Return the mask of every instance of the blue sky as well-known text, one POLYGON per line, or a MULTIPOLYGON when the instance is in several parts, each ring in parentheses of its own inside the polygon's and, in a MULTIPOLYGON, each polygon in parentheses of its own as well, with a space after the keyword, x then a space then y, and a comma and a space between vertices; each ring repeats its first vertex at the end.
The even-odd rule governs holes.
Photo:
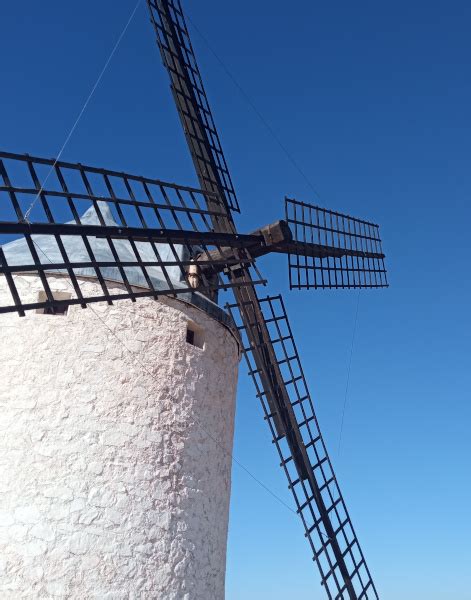
MULTIPOLYGON (((284 257, 269 257, 259 264, 270 280, 269 293, 283 292, 321 425, 357 532, 383 600, 471 600, 470 453, 471 449, 470 300, 471 147, 470 122, 471 5, 463 0, 323 3, 304 0, 289 4, 265 0, 231 3, 203 0, 186 4, 190 17, 317 190, 317 197, 195 31, 193 39, 242 208, 238 224, 246 231, 281 217, 285 194, 381 223, 391 287, 384 291, 363 291, 361 295, 341 449, 338 442, 357 298, 356 292, 288 292, 284 257)), ((0 131, 3 150, 56 156, 134 5, 134 0, 84 0, 79 4, 50 0, 41 2, 3 2, 1 18, 2 93, 0 131)), ((145 9, 142 4, 64 153, 65 159, 144 174, 182 183, 194 183, 194 176, 145 9)), ((227 600, 323 599, 323 593, 297 518, 234 465, 227 577, 227 600)), ((238 393, 235 456, 256 476, 288 503, 292 502, 243 364, 238 393)))

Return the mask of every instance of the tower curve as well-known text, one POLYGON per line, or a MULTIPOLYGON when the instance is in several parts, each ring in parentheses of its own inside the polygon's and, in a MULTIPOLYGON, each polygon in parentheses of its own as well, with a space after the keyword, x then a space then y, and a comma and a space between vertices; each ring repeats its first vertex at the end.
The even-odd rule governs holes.
MULTIPOLYGON (((224 311, 209 301, 193 293, 194 302, 170 298, 97 304, 85 309, 71 305, 65 315, 30 311, 23 319, 14 314, 0 315, 0 360, 2 379, 0 390, 0 595, 4 600, 24 598, 223 600, 237 373, 240 355, 239 341, 227 323, 224 311)), ((42 287, 36 276, 26 274, 15 278, 22 297, 35 301, 42 287)), ((71 282, 63 275, 48 275, 53 294, 69 294, 71 282)), ((97 280, 80 278, 89 295, 101 292, 97 280)), ((0 277, 0 296, 9 294, 4 277, 0 277)))

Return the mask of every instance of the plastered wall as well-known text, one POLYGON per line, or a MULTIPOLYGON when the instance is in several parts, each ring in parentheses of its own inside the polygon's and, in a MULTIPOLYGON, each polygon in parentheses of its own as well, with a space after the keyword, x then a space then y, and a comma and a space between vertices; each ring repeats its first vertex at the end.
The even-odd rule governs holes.
MULTIPOLYGON (((70 307, 66 316, 29 313, 23 319, 14 314, 0 315, 0 596, 4 600, 28 598, 223 600, 230 485, 235 398, 240 347, 231 332, 206 314, 177 300, 143 300, 136 302, 120 301, 111 306, 97 304, 90 308, 70 307), (188 321, 197 326, 199 348, 186 342, 188 321)), ((35 276, 22 276, 16 281, 24 297, 35 301, 39 288, 35 276)), ((70 291, 68 281, 59 277, 50 280, 53 291, 70 291)), ((96 282, 84 282, 88 293, 98 293, 96 282)), ((0 295, 8 294, 4 280, 0 276, 0 295)))

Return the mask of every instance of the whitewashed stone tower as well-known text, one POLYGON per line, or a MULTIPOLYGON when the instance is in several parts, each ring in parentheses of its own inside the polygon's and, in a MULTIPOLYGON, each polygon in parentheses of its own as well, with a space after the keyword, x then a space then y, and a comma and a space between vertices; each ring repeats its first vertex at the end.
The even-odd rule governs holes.
MULTIPOLYGON (((99 303, 90 308, 70 307, 65 315, 38 314, 0 315, 0 599, 13 600, 25 598, 223 600, 236 384, 240 347, 221 308, 195 293, 184 300, 166 299, 116 302, 112 307, 99 303)), ((26 275, 15 278, 23 296, 35 301, 41 287, 35 276, 26 275)), ((71 292, 68 279, 59 275, 50 278, 51 289, 59 295, 71 292)), ((99 294, 99 285, 90 278, 86 295, 99 294)), ((0 276, 0 296, 8 293, 5 281, 0 276)))

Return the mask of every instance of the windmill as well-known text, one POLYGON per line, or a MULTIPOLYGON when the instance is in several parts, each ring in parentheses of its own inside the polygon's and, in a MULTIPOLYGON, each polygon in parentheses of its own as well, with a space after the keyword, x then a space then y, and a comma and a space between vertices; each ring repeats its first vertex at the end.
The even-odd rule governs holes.
MULTIPOLYGON (((174 99, 201 189, 167 183, 160 180, 52 159, 0 152, 0 235, 15 240, 0 247, 0 274, 9 293, 1 295, 0 313, 18 313, 21 317, 31 310, 57 316, 76 304, 84 308, 97 302, 112 304, 117 300, 180 298, 218 313, 218 318, 236 330, 284 471, 328 599, 376 599, 378 595, 350 518, 321 435, 282 297, 259 298, 256 287, 265 282, 256 265, 256 259, 271 253, 287 255, 290 289, 349 288, 379 288, 387 285, 379 228, 375 224, 286 197, 284 218, 247 234, 238 232, 232 214, 239 212, 239 205, 203 84, 179 0, 147 0, 148 7, 163 61, 169 75, 174 99), (35 298, 25 294, 17 278, 22 275, 34 276, 40 291, 35 298), (232 290, 235 301, 226 307, 230 318, 215 307, 219 290, 232 290), (60 294, 50 285, 51 278, 62 278, 70 287, 60 294), (97 282, 92 293, 87 282, 97 282)), ((197 328, 188 332, 186 341, 194 345, 197 328)))

